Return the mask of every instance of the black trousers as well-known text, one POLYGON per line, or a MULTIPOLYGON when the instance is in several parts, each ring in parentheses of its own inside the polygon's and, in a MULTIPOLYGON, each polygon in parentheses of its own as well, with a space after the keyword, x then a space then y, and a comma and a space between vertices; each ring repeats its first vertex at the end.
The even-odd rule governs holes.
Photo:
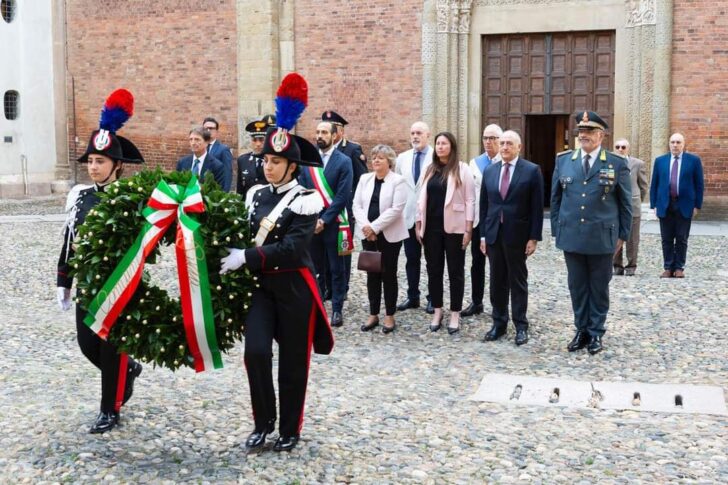
POLYGON ((392 243, 387 241, 381 232, 375 241, 362 240, 363 249, 370 251, 378 250, 382 256, 382 273, 370 272, 367 273, 367 289, 370 308, 370 315, 378 315, 381 307, 382 288, 383 288, 385 304, 385 311, 387 316, 393 316, 396 310, 398 289, 397 272, 398 258, 402 245, 401 241, 392 243))
POLYGON ((285 436, 299 435, 302 427, 310 358, 315 320, 315 308, 312 294, 302 277, 294 271, 261 276, 260 287, 254 290, 246 324, 244 360, 248 376, 255 427, 259 431, 276 419, 276 397, 273 383, 272 370, 273 340, 277 340, 279 351, 278 386, 280 395, 280 435, 285 436))
POLYGON ((443 232, 426 230, 423 241, 428 277, 428 288, 433 308, 443 308, 443 283, 445 262, 447 262, 448 275, 450 286, 450 311, 461 312, 464 292, 464 275, 465 251, 462 247, 463 234, 448 234, 443 232))
POLYGON ((471 300, 473 304, 482 304, 484 295, 486 257, 480 249, 480 235, 478 226, 473 228, 473 240, 470 245, 472 260, 470 271, 472 289, 471 300))
POLYGON ((338 223, 325 228, 321 233, 317 234, 312 237, 310 250, 315 267, 316 274, 321 294, 324 294, 327 289, 331 291, 332 299, 332 312, 342 312, 344 300, 347 291, 346 277, 344 263, 344 257, 338 255, 338 250, 337 246, 338 238, 338 223), (330 283, 326 281, 326 273, 328 270, 331 275, 330 283))
POLYGON ((85 357, 101 371, 101 396, 100 411, 108 413, 120 410, 125 392, 126 374, 131 368, 135 362, 124 353, 119 353, 116 347, 102 339, 83 322, 87 312, 76 305, 76 317, 77 339, 81 350, 85 357))
POLYGON ((612 268, 613 254, 592 255, 564 252, 568 275, 568 283, 574 315, 574 325, 578 330, 586 331, 592 336, 602 336, 605 332, 605 325, 609 304, 609 284, 613 273, 612 268))
POLYGON ((528 273, 525 254, 526 244, 509 245, 504 242, 501 225, 495 243, 487 245, 490 268, 490 299, 492 307, 493 326, 504 330, 508 322, 508 305, 510 296, 512 319, 517 330, 526 330, 528 326, 527 314, 528 300, 528 273))
POLYGON ((664 269, 673 271, 678 270, 684 270, 686 259, 688 240, 691 224, 691 218, 686 218, 681 214, 676 200, 671 200, 665 216, 659 219, 664 265, 664 269))
POLYGON ((416 238, 415 225, 409 231, 409 237, 403 241, 406 260, 406 273, 408 286, 407 293, 407 297, 411 300, 419 301, 420 297, 419 283, 420 283, 422 247, 416 238))

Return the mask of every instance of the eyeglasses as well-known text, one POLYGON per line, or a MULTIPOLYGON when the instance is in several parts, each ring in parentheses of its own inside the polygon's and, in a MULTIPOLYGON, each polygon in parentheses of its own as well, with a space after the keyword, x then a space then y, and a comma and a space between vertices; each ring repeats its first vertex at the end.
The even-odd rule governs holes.
POLYGON ((484 141, 494 141, 499 139, 499 137, 493 136, 483 136, 482 139, 484 141))
POLYGON ((626 149, 629 148, 625 145, 615 145, 615 149, 626 149))

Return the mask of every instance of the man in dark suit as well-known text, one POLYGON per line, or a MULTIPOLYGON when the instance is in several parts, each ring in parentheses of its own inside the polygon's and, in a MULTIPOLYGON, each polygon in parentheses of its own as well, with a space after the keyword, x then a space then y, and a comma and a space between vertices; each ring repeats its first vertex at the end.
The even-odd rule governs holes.
POLYGON ((207 131, 200 127, 194 127, 189 134, 189 142, 192 153, 182 158, 177 162, 176 169, 178 171, 190 170, 203 181, 207 172, 211 172, 215 179, 215 181, 226 191, 230 188, 225 186, 224 166, 219 160, 207 152, 207 131))
MULTIPOLYGON (((345 128, 348 123, 348 121, 334 111, 328 110, 321 115, 321 120, 332 124, 334 129, 334 146, 336 150, 340 151, 349 157, 352 162, 353 179, 352 186, 352 198, 347 207, 352 234, 354 232, 355 220, 353 217, 352 205, 353 195, 356 191, 360 177, 364 174, 368 172, 367 159, 363 153, 362 148, 359 144, 346 139, 345 134, 345 128)), ((344 256, 344 267, 346 279, 346 289, 348 293, 351 270, 351 256, 344 256)), ((329 271, 326 271, 326 275, 327 287, 329 287, 331 280, 329 271)))
POLYGON ((698 156, 684 151, 685 143, 683 135, 675 132, 670 138, 670 152, 655 159, 650 190, 650 206, 655 209, 660 222, 664 266, 663 278, 683 278, 687 249, 687 244, 692 219, 702 207, 704 184, 704 178, 701 160, 698 156))
POLYGON ((222 162, 224 169, 224 184, 221 184, 225 191, 229 191, 232 185, 232 154, 230 148, 218 140, 216 139, 219 132, 219 123, 213 117, 206 117, 203 122, 203 128, 210 133, 210 141, 207 150, 215 158, 222 162))
POLYGON ((526 316, 528 303, 528 274, 526 259, 536 251, 537 241, 542 240, 543 216, 543 177, 539 166, 518 156, 521 148, 521 139, 517 133, 509 130, 503 133, 499 140, 501 161, 487 166, 483 173, 480 198, 480 221, 481 251, 490 258, 490 295, 493 323, 492 327, 485 335, 484 341, 494 341, 506 333, 508 318, 508 303, 510 292, 512 317, 516 330, 515 344, 520 346, 528 342, 528 321, 526 316))
POLYGON ((613 275, 612 267, 613 255, 629 237, 632 219, 631 185, 629 168, 624 158, 601 148, 607 123, 595 112, 585 111, 576 115, 580 148, 574 151, 570 150, 557 155, 551 189, 551 206, 550 211, 552 236, 556 238, 556 247, 563 250, 568 274, 568 283, 572 304, 576 334, 566 348, 570 351, 575 351, 586 347, 591 355, 601 351, 607 313, 609 308, 609 283, 613 275))
POLYGON ((323 293, 327 291, 325 273, 327 265, 331 272, 332 316, 330 325, 338 327, 343 325, 343 304, 346 294, 346 283, 343 256, 351 253, 353 246, 352 236, 348 222, 347 207, 351 204, 353 171, 351 159, 333 147, 333 125, 328 122, 320 122, 317 127, 316 133, 317 143, 324 165, 323 169, 308 167, 302 171, 298 181, 305 187, 319 191, 325 202, 325 208, 320 214, 316 226, 311 249, 320 289, 323 293))
POLYGON ((276 120, 275 115, 266 115, 263 119, 246 124, 245 129, 251 137, 251 145, 252 151, 246 153, 237 158, 237 176, 236 191, 245 199, 248 190, 255 185, 267 183, 263 170, 263 159, 261 155, 263 148, 267 128, 275 126, 276 120))

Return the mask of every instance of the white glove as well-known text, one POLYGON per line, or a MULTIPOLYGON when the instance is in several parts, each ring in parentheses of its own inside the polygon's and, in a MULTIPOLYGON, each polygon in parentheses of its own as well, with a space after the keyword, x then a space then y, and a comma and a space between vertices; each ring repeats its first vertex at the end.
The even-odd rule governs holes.
POLYGON ((72 304, 71 299, 71 290, 67 288, 61 287, 57 287, 57 300, 60 310, 66 311, 70 309, 72 304))
POLYGON ((228 256, 221 259, 222 266, 221 267, 220 274, 224 274, 230 271, 239 269, 246 262, 245 254, 245 250, 241 249, 229 248, 225 248, 229 252, 228 256))

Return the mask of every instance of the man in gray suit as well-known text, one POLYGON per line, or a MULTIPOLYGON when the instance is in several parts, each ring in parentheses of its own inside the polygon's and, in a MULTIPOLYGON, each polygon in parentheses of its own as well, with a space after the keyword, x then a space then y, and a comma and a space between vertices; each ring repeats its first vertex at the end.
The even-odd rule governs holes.
POLYGON ((629 141, 622 137, 615 142, 615 152, 626 159, 630 174, 632 197, 632 224, 629 238, 626 242, 626 253, 627 265, 623 266, 623 248, 621 248, 615 253, 613 263, 614 266, 613 271, 615 275, 633 276, 636 270, 640 237, 641 209, 641 205, 648 193, 647 171, 645 162, 629 155, 630 149, 629 141))
POLYGON ((580 148, 574 151, 570 150, 557 155, 552 183, 551 198, 551 235, 556 238, 556 247, 563 251, 568 273, 568 283, 572 304, 576 334, 567 347, 570 352, 585 348, 593 355, 601 351, 607 313, 609 308, 609 283, 612 277, 612 264, 614 252, 628 239, 632 220, 631 186, 628 167, 624 158, 601 148, 607 124, 598 114, 590 111, 577 113, 576 118, 580 148))

